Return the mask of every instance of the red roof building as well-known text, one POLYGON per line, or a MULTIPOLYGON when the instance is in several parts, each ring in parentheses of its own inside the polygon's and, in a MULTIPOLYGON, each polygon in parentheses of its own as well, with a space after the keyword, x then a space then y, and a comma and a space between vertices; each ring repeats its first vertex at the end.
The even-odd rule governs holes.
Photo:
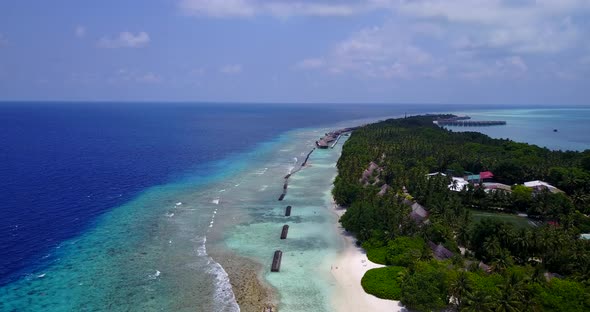
POLYGON ((492 179, 494 176, 492 172, 490 171, 486 171, 484 172, 480 172, 480 178, 481 180, 492 179))

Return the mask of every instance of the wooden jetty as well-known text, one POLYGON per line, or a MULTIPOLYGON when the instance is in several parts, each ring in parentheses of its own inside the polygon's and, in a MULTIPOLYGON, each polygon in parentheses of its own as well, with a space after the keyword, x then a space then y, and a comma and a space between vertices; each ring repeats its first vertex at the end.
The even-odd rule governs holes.
POLYGON ((289 216, 291 215, 291 211, 292 205, 291 207, 290 205, 286 207, 285 216, 289 216))
POLYGON ((438 125, 443 126, 454 126, 471 127, 488 126, 505 125, 508 123, 505 121, 484 121, 462 120, 450 119, 446 119, 444 120, 440 120, 436 121, 438 125))
POLYGON ((342 135, 343 134, 339 135, 332 145, 329 147, 332 149, 334 148, 342 136, 342 135))
POLYGON ((341 129, 331 132, 325 134, 325 136, 316 141, 316 146, 321 149, 325 149, 329 148, 333 148, 336 144, 341 135, 347 133, 351 132, 359 128, 360 127, 348 127, 350 128, 345 128, 341 129))
POLYGON ((284 225, 282 229, 282 230, 281 234, 280 239, 286 239, 288 234, 289 227, 288 225, 284 225))
POLYGON ((309 159, 309 158, 315 149, 314 147, 307 155, 306 159, 305 160, 302 164, 302 165, 286 175, 284 177, 283 191, 278 200, 281 201, 284 199, 287 193, 288 187, 289 178, 294 174, 300 171, 306 164, 309 159))
POLYGON ((307 163, 311 155, 315 149, 314 147, 307 155, 304 161, 301 166, 302 167, 304 167, 307 163))
POLYGON ((282 251, 278 250, 276 250, 274 254, 271 268, 271 272, 279 272, 280 270, 281 263, 282 257, 282 251))

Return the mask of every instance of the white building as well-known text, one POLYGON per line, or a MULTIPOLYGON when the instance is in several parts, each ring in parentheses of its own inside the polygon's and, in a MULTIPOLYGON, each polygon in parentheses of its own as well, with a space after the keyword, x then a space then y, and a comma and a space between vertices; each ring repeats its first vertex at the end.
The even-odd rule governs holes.
POLYGON ((536 190, 540 190, 547 189, 551 192, 553 193, 562 192, 562 191, 555 187, 543 181, 538 180, 534 181, 525 182, 524 185, 527 187, 532 188, 536 190))
POLYGON ((448 188, 453 191, 457 191, 457 192, 461 191, 469 185, 469 182, 464 179, 465 178, 456 177, 452 177, 452 183, 448 185, 448 188))

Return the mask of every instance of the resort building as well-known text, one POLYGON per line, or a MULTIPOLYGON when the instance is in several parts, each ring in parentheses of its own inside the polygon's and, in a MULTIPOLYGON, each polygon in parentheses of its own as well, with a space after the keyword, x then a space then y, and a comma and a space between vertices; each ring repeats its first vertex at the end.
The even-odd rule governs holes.
POLYGON ((390 189, 392 188, 387 184, 383 184, 379 192, 378 193, 379 197, 380 196, 386 195, 384 194, 390 189))
POLYGON ((478 184, 484 182, 491 182, 494 176, 492 172, 490 171, 486 171, 482 172, 478 173, 480 174, 472 175, 468 175, 464 178, 469 182, 471 183, 478 184))
POLYGON ((561 190, 553 186, 546 182, 538 180, 534 180, 536 181, 532 181, 526 182, 524 184, 525 186, 531 188, 536 191, 539 191, 548 190, 553 193, 564 193, 561 190))
POLYGON ((511 193, 512 191, 511 186, 505 184, 493 182, 487 182, 483 183, 483 185, 484 188, 487 193, 494 191, 503 191, 511 193))
POLYGON ((482 261, 480 261, 478 265, 478 269, 479 268, 485 272, 487 273, 491 273, 492 272, 492 268, 488 265, 486 264, 482 261))
POLYGON ((428 217, 428 211, 421 205, 416 202, 414 202, 411 206, 412 210, 410 214, 410 217, 415 221, 419 223, 424 222, 428 217))
POLYGON ((438 260, 445 260, 450 258, 455 254, 449 250, 439 243, 438 245, 435 244, 431 241, 429 241, 428 244, 431 249, 433 253, 433 256, 438 260))
POLYGON ((459 192, 466 188, 469 184, 470 183, 463 178, 455 177, 452 178, 452 183, 448 185, 448 188, 453 191, 459 192))

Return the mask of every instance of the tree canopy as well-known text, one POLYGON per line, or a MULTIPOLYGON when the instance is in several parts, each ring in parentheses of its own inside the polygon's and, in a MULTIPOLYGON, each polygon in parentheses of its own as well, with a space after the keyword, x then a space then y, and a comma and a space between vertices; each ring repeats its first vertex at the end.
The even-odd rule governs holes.
POLYGON ((408 308, 420 311, 441 310, 452 306, 461 311, 507 311, 550 310, 565 311, 590 310, 587 286, 590 282, 590 241, 579 239, 581 231, 590 230, 590 193, 590 152, 556 151, 503 139, 494 139, 476 132, 453 132, 437 126, 433 121, 440 116, 417 116, 385 121, 357 128, 346 143, 337 165, 339 174, 334 183, 333 195, 337 203, 348 208, 340 220, 344 228, 356 235, 372 261, 405 269, 395 269, 402 277, 391 279, 391 270, 374 270, 365 281, 373 293, 394 293, 408 308), (460 191, 453 191, 448 187, 454 183, 451 177, 478 173, 482 171, 493 171, 495 180, 513 187, 489 191, 481 184, 472 184, 460 191), (488 217, 476 223, 471 215, 475 209, 497 214, 519 213, 528 215, 531 226, 520 227, 488 217), (533 189, 520 184, 534 180, 543 180, 562 190, 533 189), (443 261, 433 260, 433 247, 442 250, 443 261), (433 172, 445 173, 438 175, 426 175, 433 172), (549 282, 547 277, 559 276, 549 282))

